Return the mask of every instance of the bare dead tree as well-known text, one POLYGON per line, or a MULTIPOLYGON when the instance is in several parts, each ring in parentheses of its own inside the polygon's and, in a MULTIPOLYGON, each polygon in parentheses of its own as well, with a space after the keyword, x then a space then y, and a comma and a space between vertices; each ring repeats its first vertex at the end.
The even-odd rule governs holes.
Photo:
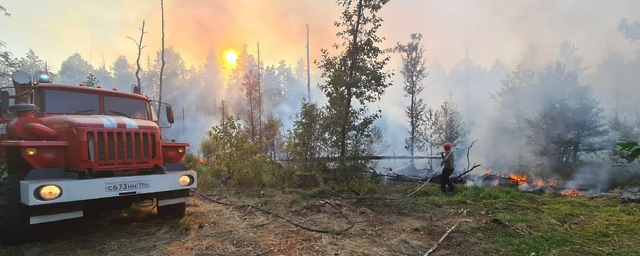
MULTIPOLYGON (((159 79, 159 97, 158 101, 161 103, 162 101, 162 97, 163 77, 163 73, 165 65, 164 52, 165 54, 165 43, 164 22, 164 15, 163 0, 160 0, 161 6, 161 23, 162 39, 161 60, 161 65, 159 79)), ((161 110, 161 105, 162 104, 158 104, 158 117, 160 116, 161 110)))
POLYGON ((146 32, 144 31, 145 25, 145 20, 143 20, 142 25, 141 29, 140 27, 141 33, 139 41, 137 41, 131 37, 127 36, 130 39, 135 43, 138 48, 138 53, 136 62, 137 66, 137 70, 136 70, 135 74, 137 81, 137 86, 141 88, 141 80, 139 74, 141 67, 140 62, 141 52, 146 46, 142 46, 143 37, 146 32))
POLYGON ((480 164, 476 164, 475 161, 473 166, 470 165, 470 150, 474 144, 477 140, 474 140, 468 148, 467 151, 467 159, 468 163, 467 170, 461 174, 456 177, 459 178, 469 173, 475 169, 476 168, 481 166, 480 164))
POLYGON ((259 42, 257 42, 257 74, 258 72, 257 78, 257 82, 258 100, 257 98, 258 106, 258 122, 259 138, 260 136, 259 143, 259 147, 264 150, 263 143, 264 138, 263 136, 262 119, 263 111, 262 109, 263 101, 261 85, 261 70, 260 53, 260 49, 259 42))

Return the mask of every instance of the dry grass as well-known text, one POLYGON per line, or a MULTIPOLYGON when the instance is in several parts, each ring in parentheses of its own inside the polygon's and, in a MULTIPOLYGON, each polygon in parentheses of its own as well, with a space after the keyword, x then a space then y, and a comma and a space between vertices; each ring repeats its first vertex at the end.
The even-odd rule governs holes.
MULTIPOLYGON (((187 207, 187 216, 180 220, 157 220, 153 207, 139 207, 121 213, 117 212, 98 219, 84 219, 59 223, 52 230, 59 231, 47 236, 42 242, 16 247, 0 247, 0 255, 196 255, 200 256, 219 255, 422 255, 464 214, 455 209, 423 207, 403 201, 374 201, 362 202, 333 200, 357 224, 345 234, 326 234, 310 232, 296 227, 252 208, 220 205, 197 198, 192 198, 187 207)), ((295 222, 311 228, 326 230, 338 230, 348 227, 348 222, 334 209, 316 199, 302 197, 280 191, 256 191, 216 190, 208 195, 221 201, 254 205, 279 214, 295 222)), ((474 239, 466 234, 464 225, 474 225, 474 223, 463 224, 444 241, 435 255, 476 255, 483 252, 468 249, 481 250, 481 246, 474 246, 474 239)))

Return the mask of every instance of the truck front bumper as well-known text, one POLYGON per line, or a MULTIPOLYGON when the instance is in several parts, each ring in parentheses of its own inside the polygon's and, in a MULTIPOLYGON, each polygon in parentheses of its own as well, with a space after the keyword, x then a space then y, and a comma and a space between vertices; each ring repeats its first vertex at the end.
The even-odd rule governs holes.
POLYGON ((24 180, 20 182, 21 196, 21 202, 26 205, 31 206, 90 200, 95 199, 108 198, 131 195, 164 192, 196 188, 197 186, 197 172, 190 171, 174 171, 161 174, 117 177, 87 179, 56 179, 34 180, 24 180), (62 191, 58 198, 51 200, 44 200, 38 196, 40 188, 49 185, 55 185, 62 191), (192 180, 190 184, 185 186, 181 185, 179 181, 182 176, 189 176, 192 180))
POLYGON ((92 200, 108 198, 118 200, 117 197, 129 197, 133 195, 144 195, 156 198, 158 206, 168 205, 187 202, 189 198, 189 189, 197 188, 197 173, 193 171, 168 171, 164 174, 160 174, 133 176, 86 179, 54 179, 24 180, 20 182, 21 202, 26 205, 33 208, 30 218, 30 224, 36 224, 75 218, 83 217, 84 213, 82 202, 92 200), (39 195, 40 188, 51 185, 56 186, 61 190, 60 196, 52 200, 43 200, 39 195), (190 177, 190 182, 186 185, 179 184, 181 176, 185 180, 185 176, 190 177))

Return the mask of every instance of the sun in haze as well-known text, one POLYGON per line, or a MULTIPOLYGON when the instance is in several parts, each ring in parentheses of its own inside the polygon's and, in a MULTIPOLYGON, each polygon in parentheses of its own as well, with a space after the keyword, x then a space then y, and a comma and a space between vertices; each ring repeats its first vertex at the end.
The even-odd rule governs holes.
POLYGON ((225 57, 225 59, 228 65, 232 67, 235 67, 237 64, 238 55, 232 50, 227 50, 224 55, 225 57))

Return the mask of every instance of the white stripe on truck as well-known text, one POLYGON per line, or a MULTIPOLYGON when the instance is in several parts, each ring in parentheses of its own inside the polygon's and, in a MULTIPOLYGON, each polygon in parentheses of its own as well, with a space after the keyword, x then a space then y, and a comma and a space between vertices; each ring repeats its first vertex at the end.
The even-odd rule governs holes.
POLYGON ((126 125, 126 128, 131 129, 137 129, 139 128, 137 123, 133 120, 127 117, 121 117, 124 121, 126 125))
POLYGON ((116 120, 112 117, 108 116, 100 116, 101 121, 102 120, 104 128, 117 128, 117 124, 116 120))

